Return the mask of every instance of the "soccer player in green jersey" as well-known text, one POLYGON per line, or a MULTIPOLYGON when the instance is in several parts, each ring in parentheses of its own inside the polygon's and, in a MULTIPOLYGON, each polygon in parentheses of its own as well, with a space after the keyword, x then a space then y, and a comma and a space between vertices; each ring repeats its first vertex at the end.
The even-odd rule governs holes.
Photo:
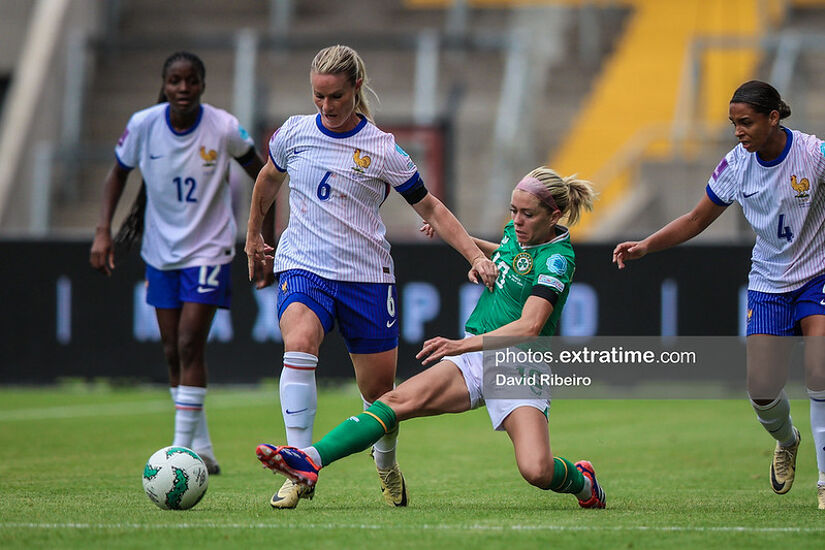
MULTIPOLYGON (((364 412, 343 422, 312 446, 301 449, 263 444, 255 449, 259 460, 268 468, 306 486, 312 486, 317 482, 319 469, 339 459, 363 450, 386 434, 396 429, 399 422, 410 418, 462 412, 484 405, 482 356, 483 336, 502 337, 513 344, 555 334, 558 320, 568 295, 575 266, 575 258, 567 228, 557 223, 564 217, 569 225, 575 223, 583 209, 592 207, 594 192, 590 182, 569 177, 563 178, 546 166, 532 171, 518 183, 512 193, 510 208, 513 219, 506 225, 500 244, 474 238, 477 245, 498 266, 499 274, 492 291, 483 293, 465 326, 467 337, 455 340, 439 337, 427 340, 416 357, 425 365, 435 364, 386 393, 364 412)), ((513 443, 518 469, 526 481, 541 489, 573 494, 583 508, 605 508, 605 493, 597 482, 592 464, 585 460, 574 463, 552 454, 547 425, 549 399, 490 399, 486 404, 494 429, 506 431, 513 443)), ((432 236, 433 229, 426 223, 421 230, 432 236)))

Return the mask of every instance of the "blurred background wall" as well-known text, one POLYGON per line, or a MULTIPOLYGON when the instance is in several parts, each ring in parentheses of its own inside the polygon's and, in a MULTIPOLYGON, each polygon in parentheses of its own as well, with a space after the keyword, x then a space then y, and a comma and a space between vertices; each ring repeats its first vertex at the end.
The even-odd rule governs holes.
MULTIPOLYGON (((378 126, 393 133, 418 164, 429 188, 447 202, 474 235, 497 238, 507 218, 510 189, 522 175, 542 163, 595 181, 600 197, 595 211, 571 232, 581 256, 595 259, 577 272, 579 282, 613 269, 607 258, 614 242, 647 234, 695 205, 719 159, 736 144, 727 117, 728 100, 738 84, 754 77, 772 82, 791 106, 790 127, 825 135, 825 106, 819 91, 825 88, 825 0, 356 0, 332 2, 317 0, 3 0, 0 4, 0 252, 3 256, 0 278, 5 293, 23 295, 32 284, 31 272, 42 271, 40 298, 24 314, 4 299, 4 316, 35 315, 59 353, 56 311, 67 290, 63 275, 73 284, 102 284, 84 264, 100 205, 103 179, 114 161, 113 148, 131 113, 155 103, 163 60, 182 48, 198 53, 207 66, 205 101, 236 114, 264 153, 268 137, 290 114, 312 113, 308 66, 316 50, 338 42, 360 51, 379 99, 375 115, 378 126), (50 264, 65 261, 70 273, 50 264)), ((735 258, 734 279, 725 283, 731 318, 703 330, 738 334, 739 291, 746 280, 748 251, 754 236, 735 205, 693 243, 734 247, 704 249, 712 262, 682 247, 647 280, 656 305, 662 300, 663 281, 698 273, 726 254, 735 258)), ((399 265, 429 245, 420 239, 417 215, 394 193, 382 208, 399 265)), ((622 298, 624 305, 599 323, 598 331, 620 334, 624 326, 648 335, 662 332, 660 305, 647 312, 622 298)), ((231 175, 240 232, 244 231, 252 183, 239 170, 231 175)), ((600 304, 639 290, 630 277, 597 279, 600 304)), ((438 270, 409 278, 401 267, 399 285, 431 276, 440 293, 460 293, 460 284, 438 270)), ((37 338, 37 329, 11 322, 4 332, 4 347, 37 338)), ((106 316, 134 317, 132 298, 84 320, 81 324, 105 323, 106 316)), ((698 294, 677 294, 684 303, 679 315, 709 316, 699 288, 698 294)), ((133 267, 113 276, 128 297, 141 272, 135 252, 133 267)), ((139 186, 137 173, 132 176, 115 218, 117 227, 139 186)), ((99 298, 90 292, 72 303, 73 312, 99 298)), ((279 196, 279 226, 287 222, 286 199, 279 196)), ((676 328, 693 334, 704 329, 683 323, 676 328)), ((29 347, 19 353, 31 364, 36 356, 29 347)), ((121 337, 136 341, 129 322, 121 337)))

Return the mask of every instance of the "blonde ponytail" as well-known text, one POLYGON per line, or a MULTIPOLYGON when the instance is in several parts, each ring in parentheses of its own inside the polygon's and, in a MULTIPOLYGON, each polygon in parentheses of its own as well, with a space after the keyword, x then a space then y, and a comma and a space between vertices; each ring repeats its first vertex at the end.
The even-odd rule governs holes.
POLYGON ((570 226, 575 224, 579 219, 583 210, 591 210, 596 196, 592 183, 586 180, 578 179, 575 174, 567 177, 562 177, 552 169, 544 166, 532 170, 526 177, 536 178, 550 191, 556 204, 570 226))

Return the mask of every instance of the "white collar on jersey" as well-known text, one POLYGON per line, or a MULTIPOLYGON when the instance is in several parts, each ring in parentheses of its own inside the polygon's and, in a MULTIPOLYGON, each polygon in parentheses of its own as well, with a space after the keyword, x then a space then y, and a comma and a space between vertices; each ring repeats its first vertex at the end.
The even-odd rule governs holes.
POLYGON ((523 249, 528 249, 554 243, 559 242, 569 236, 569 230, 567 227, 557 224, 554 228, 557 234, 557 236, 550 240, 546 242, 532 245, 526 245, 519 243, 519 246, 523 249))

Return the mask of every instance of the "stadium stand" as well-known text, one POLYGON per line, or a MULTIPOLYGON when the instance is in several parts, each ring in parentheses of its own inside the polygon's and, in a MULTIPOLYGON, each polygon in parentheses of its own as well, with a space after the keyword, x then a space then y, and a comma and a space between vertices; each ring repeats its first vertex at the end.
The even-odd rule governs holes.
MULTIPOLYGON (((821 0, 736 0, 720 3, 637 0, 564 0, 541 2, 522 0, 360 0, 355 9, 321 0, 234 1, 124 0, 113 2, 54 0, 66 13, 39 84, 28 99, 30 115, 14 138, 20 146, 0 178, 0 227, 5 235, 52 235, 89 237, 97 214, 101 184, 112 159, 112 148, 130 113, 153 102, 158 92, 160 63, 174 49, 194 49, 207 64, 207 101, 239 114, 262 147, 268 134, 290 114, 310 111, 307 66, 315 50, 332 42, 347 42, 362 51, 380 99, 375 115, 380 126, 398 130, 422 123, 433 132, 409 146, 425 173, 442 169, 450 186, 445 195, 472 233, 495 235, 506 215, 499 207, 513 180, 533 166, 548 162, 564 173, 576 171, 601 185, 601 206, 577 233, 577 239, 606 240, 628 235, 627 220, 634 220, 633 233, 642 233, 695 201, 709 170, 732 142, 726 124, 725 103, 732 87, 748 77, 792 79, 792 89, 780 88, 795 110, 791 125, 803 120, 808 131, 816 132, 825 115, 815 96, 825 72, 825 46, 821 45, 825 3, 821 0), (445 141, 444 158, 434 163, 428 141, 434 134, 445 141), (244 52, 254 53, 252 79, 238 79, 244 52), (781 71, 792 60, 791 78, 781 71)), ((15 70, 4 105, 13 101, 24 70, 25 30, 38 25, 36 3, 13 1, 3 3, 3 22, 18 21, 0 65, 0 75, 15 70)), ((393 240, 416 240, 417 221, 404 202, 393 196, 383 208, 393 240)), ((734 216, 714 226, 706 238, 749 238, 734 216)), ((243 219, 248 190, 238 187, 238 218, 243 219)), ((121 218, 138 186, 129 185, 116 221, 121 218)), ((0 156, 13 150, 7 139, 0 143, 0 156)), ((6 108, 2 126, 6 132, 11 118, 6 108)))

